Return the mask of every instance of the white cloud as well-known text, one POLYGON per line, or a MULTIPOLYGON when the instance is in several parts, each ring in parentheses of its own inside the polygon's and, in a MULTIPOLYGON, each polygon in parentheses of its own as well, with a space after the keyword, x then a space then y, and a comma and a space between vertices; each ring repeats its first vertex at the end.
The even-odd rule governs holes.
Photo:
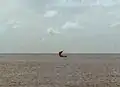
POLYGON ((48 34, 53 35, 61 33, 60 32, 52 28, 48 28, 47 30, 48 34))
POLYGON ((9 20, 8 19, 7 24, 13 24, 17 21, 15 20, 9 20))
POLYGON ((62 29, 68 29, 75 28, 73 29, 84 28, 81 26, 76 22, 66 22, 62 27, 62 29))
POLYGON ((58 12, 53 10, 51 10, 46 12, 45 11, 44 17, 53 17, 58 14, 58 12))
POLYGON ((120 25, 120 22, 116 22, 118 23, 111 24, 110 27, 115 27, 120 25))
POLYGON ((9 25, 13 28, 14 28, 14 29, 19 27, 21 22, 16 20, 8 20, 7 23, 9 25))
POLYGON ((17 28, 20 26, 16 24, 17 25, 13 25, 12 28, 16 29, 17 28))

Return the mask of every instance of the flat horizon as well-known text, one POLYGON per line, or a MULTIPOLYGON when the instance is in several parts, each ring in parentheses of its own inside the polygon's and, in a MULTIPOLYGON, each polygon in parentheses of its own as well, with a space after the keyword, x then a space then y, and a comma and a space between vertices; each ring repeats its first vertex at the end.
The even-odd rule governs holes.
MULTIPOLYGON (((73 54, 77 55, 75 54, 79 55, 77 54, 83 55, 81 54, 85 55, 83 54, 88 55, 86 54, 90 55, 89 54, 95 55, 99 54, 100 55, 104 54, 109 55, 107 54, 112 55, 120 54, 119 52, 105 52, 107 53, 103 52, 105 53, 99 52, 95 52, 97 53, 93 52, 86 53, 84 52, 63 52, 63 54, 70 54, 75 55, 73 54)), ((58 52, 51 52, 47 53, 43 52, 45 53, 41 52, 40 53, 36 52, 31 52, 33 53, 28 52, 28 53, 17 52, 15 53, 0 53, 0 55, 32 55, 36 54, 37 56, 37 54, 44 55, 54 54, 58 54, 58 52)))

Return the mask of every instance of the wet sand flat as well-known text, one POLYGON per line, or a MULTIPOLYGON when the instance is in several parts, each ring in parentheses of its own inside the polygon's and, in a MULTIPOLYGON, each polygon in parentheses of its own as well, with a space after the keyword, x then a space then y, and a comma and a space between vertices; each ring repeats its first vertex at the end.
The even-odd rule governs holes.
POLYGON ((37 55, 39 54, 32 55, 26 54, 28 55, 5 55, 1 54, 0 57, 0 87, 120 87, 120 58, 119 60, 120 55, 101 55, 103 54, 95 55, 93 54, 87 55, 82 54, 80 55, 75 54, 77 55, 65 54, 69 56, 65 59, 58 57, 58 55, 57 54, 37 55))

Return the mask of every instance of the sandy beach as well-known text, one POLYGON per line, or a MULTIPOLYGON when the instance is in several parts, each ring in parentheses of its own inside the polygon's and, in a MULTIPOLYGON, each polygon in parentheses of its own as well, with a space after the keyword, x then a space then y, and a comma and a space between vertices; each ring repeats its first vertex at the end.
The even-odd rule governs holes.
POLYGON ((65 54, 69 56, 65 59, 58 57, 58 55, 57 54, 39 55, 41 54, 29 55, 2 55, 1 53, 0 58, 0 87, 120 87, 120 61, 119 57, 120 55, 101 55, 103 54, 95 55, 93 54, 85 55, 86 54, 78 55, 65 54))

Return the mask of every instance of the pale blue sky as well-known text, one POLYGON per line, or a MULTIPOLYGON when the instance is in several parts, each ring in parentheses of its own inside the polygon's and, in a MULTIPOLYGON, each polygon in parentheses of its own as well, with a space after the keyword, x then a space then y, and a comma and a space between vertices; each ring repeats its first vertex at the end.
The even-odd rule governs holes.
POLYGON ((66 53, 67 52, 120 52, 120 1, 118 0, 99 0, 101 1, 95 0, 0 0, 0 52, 57 52, 62 49, 64 49, 66 53))

